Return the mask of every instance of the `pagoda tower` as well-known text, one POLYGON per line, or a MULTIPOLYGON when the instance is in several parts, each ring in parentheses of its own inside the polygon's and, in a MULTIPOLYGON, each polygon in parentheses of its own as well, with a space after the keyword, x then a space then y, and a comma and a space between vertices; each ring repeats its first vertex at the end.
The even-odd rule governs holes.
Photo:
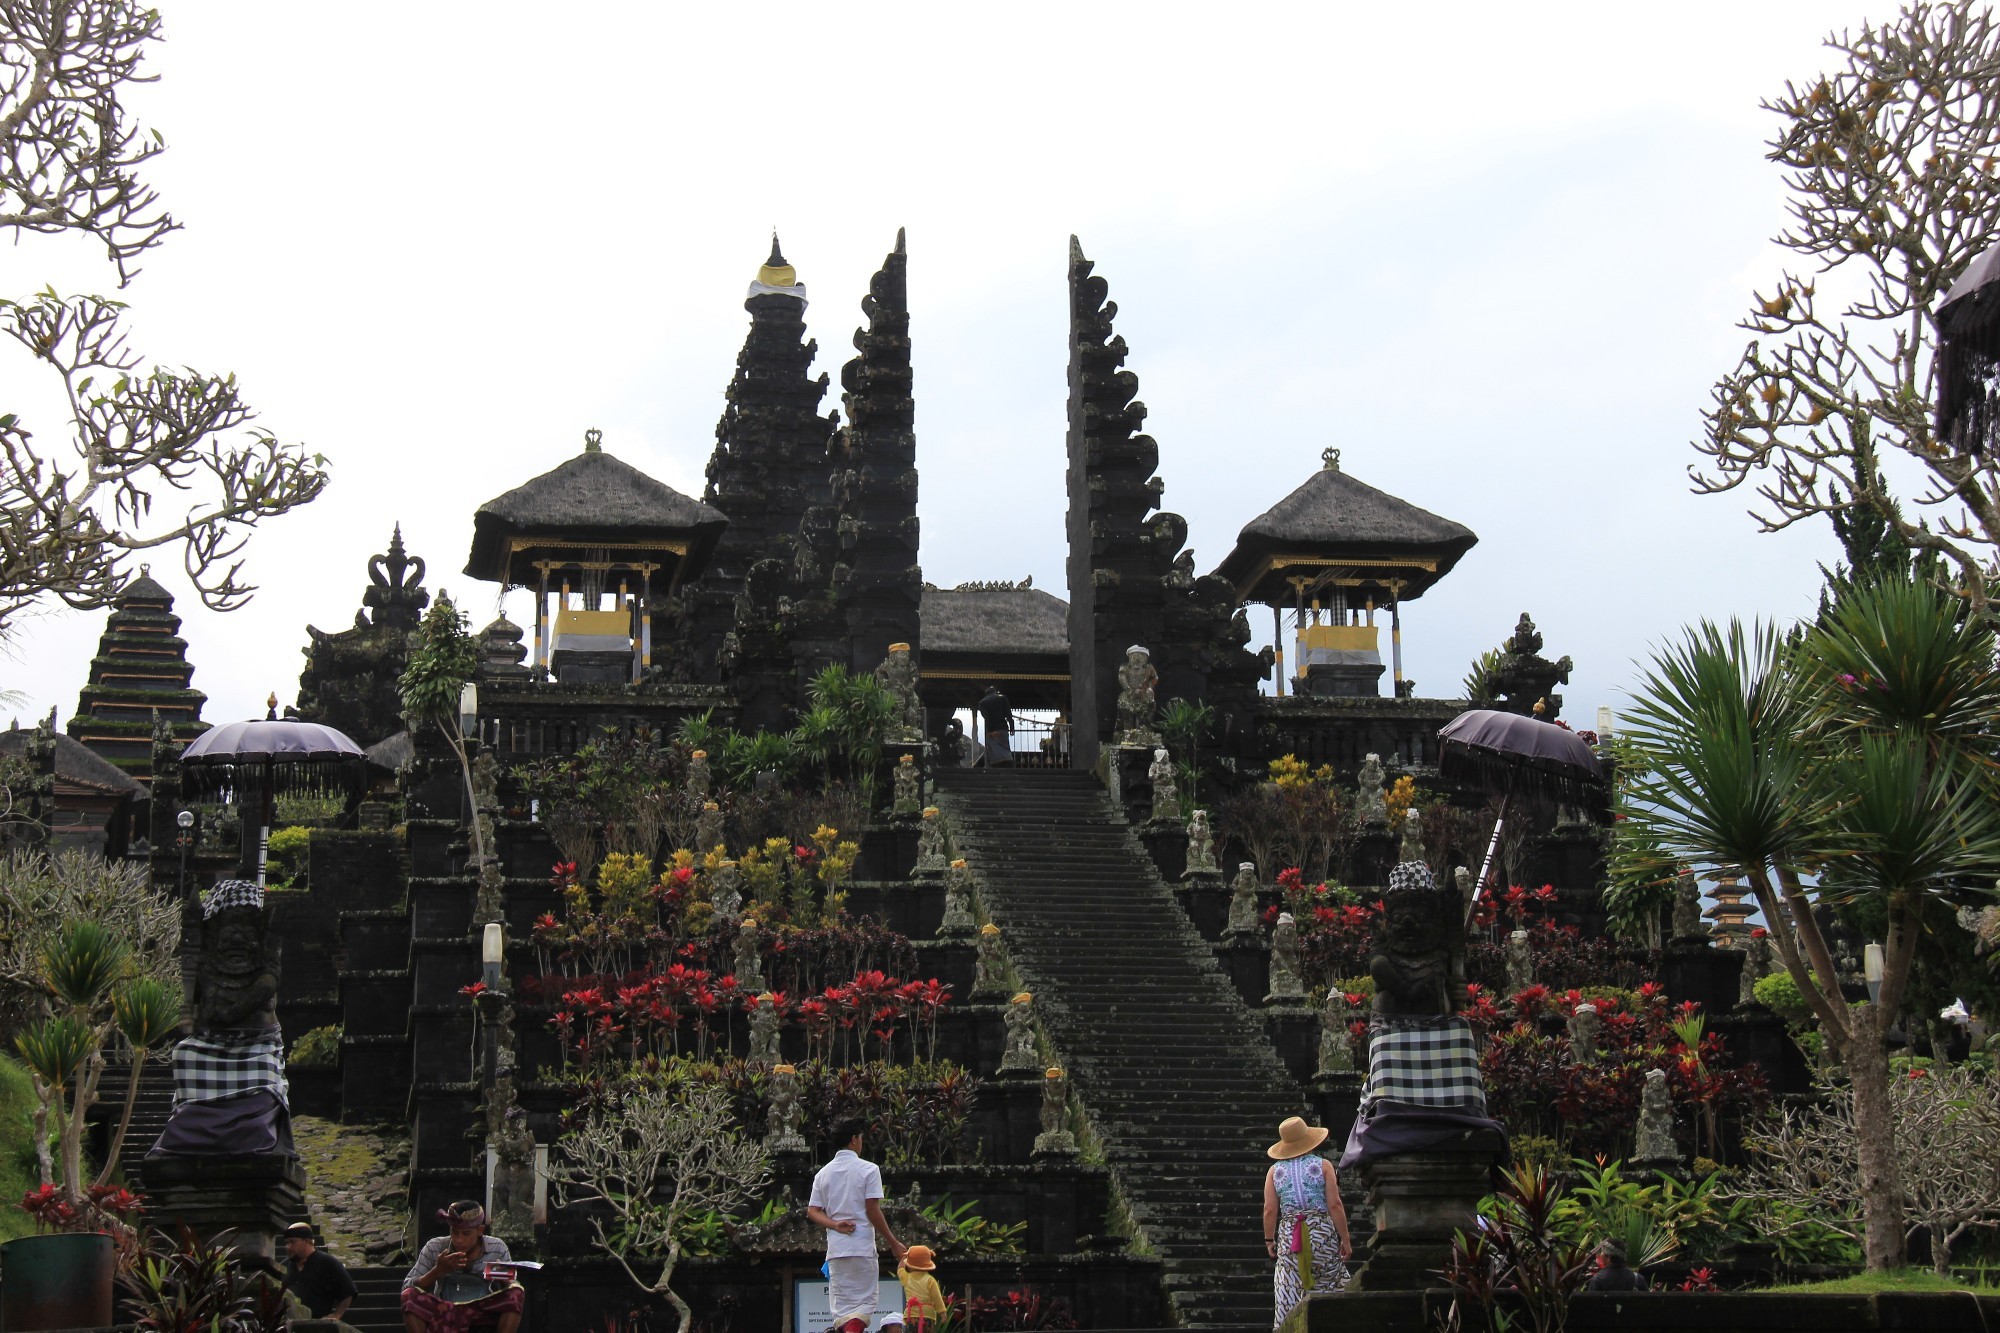
POLYGON ((716 430, 717 443, 709 463, 703 501, 729 518, 705 571, 687 591, 688 660, 679 665, 692 680, 713 680, 722 643, 734 624, 736 601, 752 564, 773 557, 791 564, 794 541, 809 508, 827 505, 831 498, 827 449, 838 419, 819 410, 830 383, 827 375, 810 376, 818 345, 805 337, 806 288, 783 255, 774 232, 770 256, 748 288, 744 305, 752 319, 716 430))
POLYGON ((200 715, 207 696, 191 686, 192 673, 170 592, 150 577, 148 566, 141 566, 141 573, 117 595, 67 734, 141 783, 151 782, 155 715, 182 744, 208 730, 200 715))

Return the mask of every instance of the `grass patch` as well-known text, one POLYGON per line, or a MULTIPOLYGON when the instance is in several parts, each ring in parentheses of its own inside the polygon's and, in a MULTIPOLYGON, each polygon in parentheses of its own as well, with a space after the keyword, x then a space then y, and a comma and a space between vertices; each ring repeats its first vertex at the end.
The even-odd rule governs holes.
POLYGON ((0 1056, 0 1242, 36 1233, 34 1218, 16 1206, 24 1195, 40 1186, 35 1150, 32 1116, 38 1105, 29 1074, 11 1058, 0 1056))
POLYGON ((1886 1272, 1865 1272, 1839 1279, 1762 1289, 1773 1293, 1854 1294, 1949 1292, 1978 1291, 1982 1293, 2000 1291, 1988 1275, 1983 1274, 1975 1281, 1940 1278, 1928 1269, 1905 1268, 1886 1272))

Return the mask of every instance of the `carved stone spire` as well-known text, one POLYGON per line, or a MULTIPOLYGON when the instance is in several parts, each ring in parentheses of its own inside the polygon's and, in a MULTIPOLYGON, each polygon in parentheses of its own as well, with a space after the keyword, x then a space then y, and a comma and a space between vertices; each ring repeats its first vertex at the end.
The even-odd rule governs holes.
POLYGON ((394 734, 404 727, 398 680, 407 661, 408 640, 432 597, 421 585, 427 568, 423 559, 408 555, 397 523, 386 552, 372 556, 367 563, 369 582, 352 627, 329 634, 308 624, 309 645, 302 650, 309 660, 300 678, 296 715, 304 720, 322 723, 345 733, 365 746, 394 734))
POLYGON ((770 258, 749 288, 745 303, 752 320, 716 431, 717 444, 709 462, 704 500, 730 518, 704 572, 688 591, 690 661, 680 664, 685 674, 701 681, 715 678, 724 637, 733 625, 736 603, 751 565, 767 557, 791 562, 791 549, 807 509, 829 502, 828 448, 838 417, 819 410, 830 383, 826 375, 809 376, 818 346, 804 336, 805 288, 783 256, 774 231, 770 258))
POLYGON ((833 482, 839 561, 847 570, 835 588, 835 603, 848 644, 850 670, 871 671, 884 660, 890 643, 909 642, 915 655, 921 653, 919 615, 922 581, 919 563, 915 446, 904 233, 899 229, 895 247, 873 278, 862 306, 869 323, 853 337, 859 355, 842 367, 843 400, 849 423, 835 440, 833 482))
POLYGON ((1136 373, 1123 369, 1127 344, 1112 329, 1118 306, 1108 300, 1108 286, 1072 236, 1069 257, 1070 331, 1068 426, 1068 564, 1072 706, 1077 764, 1089 767, 1114 724, 1118 668, 1129 645, 1146 646, 1160 662, 1166 575, 1186 538, 1186 523, 1177 514, 1154 514, 1164 485, 1156 475, 1158 448, 1151 437, 1140 432, 1146 416, 1136 373))

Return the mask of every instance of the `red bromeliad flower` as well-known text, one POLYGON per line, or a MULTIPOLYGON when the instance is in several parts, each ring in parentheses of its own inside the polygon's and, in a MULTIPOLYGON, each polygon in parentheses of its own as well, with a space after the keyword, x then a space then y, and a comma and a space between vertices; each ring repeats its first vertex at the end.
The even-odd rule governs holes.
POLYGON ((793 851, 795 859, 802 864, 809 864, 817 858, 818 854, 817 850, 811 847, 803 845, 795 845, 793 851))
POLYGON ((1298 867, 1289 867, 1280 871, 1276 877, 1276 884, 1282 890, 1288 893, 1298 893, 1304 888, 1303 871, 1298 867))
POLYGON ((459 988, 458 993, 465 996, 474 997, 486 992, 488 988, 484 981, 477 981, 459 988))
POLYGON ((552 867, 551 883, 560 889, 578 883, 578 867, 576 861, 555 863, 552 867))

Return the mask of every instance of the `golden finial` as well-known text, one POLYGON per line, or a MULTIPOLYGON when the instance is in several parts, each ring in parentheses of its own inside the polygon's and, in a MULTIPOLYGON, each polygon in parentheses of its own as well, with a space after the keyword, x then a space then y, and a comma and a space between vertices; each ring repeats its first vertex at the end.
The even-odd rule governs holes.
POLYGON ((796 285, 797 279, 795 268, 787 263, 782 254, 777 233, 774 228, 770 257, 759 269, 757 281, 765 286, 778 287, 788 287, 796 285))

